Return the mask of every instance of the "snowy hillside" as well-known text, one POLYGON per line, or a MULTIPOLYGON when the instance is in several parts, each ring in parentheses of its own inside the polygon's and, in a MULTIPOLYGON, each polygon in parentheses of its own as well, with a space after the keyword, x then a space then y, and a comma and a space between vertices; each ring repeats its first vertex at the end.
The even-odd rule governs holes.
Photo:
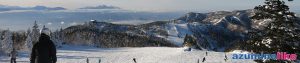
MULTIPOLYGON (((205 13, 197 13, 191 12, 177 19, 168 21, 157 21, 149 23, 138 25, 115 24, 111 23, 96 21, 85 22, 84 24, 76 25, 68 27, 68 28, 57 31, 61 35, 66 38, 57 40, 58 41, 66 42, 66 44, 79 45, 87 45, 92 46, 109 48, 120 47, 134 47, 155 46, 182 46, 184 39, 186 35, 191 35, 197 38, 197 45, 200 49, 204 49, 216 51, 223 51, 229 48, 238 42, 244 42, 247 38, 247 31, 252 28, 259 28, 263 26, 260 25, 261 21, 254 21, 253 20, 254 24, 249 24, 253 22, 249 17, 255 12, 251 10, 238 10, 236 11, 220 11, 205 13)), ((55 35, 58 36, 60 35, 55 35)))
POLYGON ((260 27, 260 25, 253 24, 249 24, 251 23, 251 19, 248 17, 252 15, 253 11, 251 10, 238 10, 236 11, 221 11, 206 13, 197 13, 191 12, 175 20, 168 21, 162 22, 154 22, 146 24, 140 25, 138 29, 145 31, 145 33, 150 35, 154 35, 158 37, 166 39, 172 43, 178 46, 182 46, 184 40, 183 40, 186 35, 192 35, 196 37, 197 39, 197 44, 201 49, 205 49, 217 51, 223 51, 230 46, 232 46, 234 43, 246 40, 247 37, 245 35, 247 30, 251 28, 253 27, 251 26, 256 26, 260 27), (166 32, 163 35, 162 32, 166 32))
MULTIPOLYGON (((203 57, 207 57, 205 63, 234 63, 232 62, 242 63, 240 62, 247 63, 253 63, 253 61, 251 60, 231 60, 231 54, 227 53, 228 58, 227 62, 224 61, 224 59, 225 53, 221 52, 214 52, 208 51, 208 56, 204 56, 206 51, 194 50, 196 51, 187 52, 183 51, 183 48, 160 47, 151 47, 131 48, 98 48, 79 46, 63 46, 65 47, 59 49, 57 52, 58 62, 56 63, 86 63, 86 58, 89 58, 90 63, 98 63, 99 59, 101 59, 101 63, 133 63, 133 58, 136 58, 137 62, 138 63, 197 63, 198 59, 200 63, 201 63, 203 57)), ((27 53, 24 53, 20 54, 17 60, 18 63, 28 63, 29 61, 28 55, 27 53)), ((3 63, 8 63, 8 57, 5 57, 1 56, 0 58, 0 62, 3 63)))

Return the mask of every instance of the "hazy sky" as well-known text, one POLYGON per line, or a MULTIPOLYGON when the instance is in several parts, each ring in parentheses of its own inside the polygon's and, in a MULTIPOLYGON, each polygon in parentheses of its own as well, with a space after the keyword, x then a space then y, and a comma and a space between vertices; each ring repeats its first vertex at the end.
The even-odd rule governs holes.
MULTIPOLYGON (((19 6, 26 6, 24 7, 40 5, 52 7, 63 7, 69 9, 75 9, 88 6, 106 5, 110 5, 120 7, 124 9, 130 10, 141 11, 155 11, 159 12, 170 11, 209 11, 214 10, 212 11, 223 10, 233 10, 250 9, 259 4, 262 4, 264 0, 1 0, 0 3, 0 4, 4 5, 19 6)), ((287 3, 291 6, 292 10, 296 10, 294 9, 299 8, 300 4, 296 4, 299 3, 300 3, 300 1, 298 0, 297 0, 293 2, 289 2, 287 3)))

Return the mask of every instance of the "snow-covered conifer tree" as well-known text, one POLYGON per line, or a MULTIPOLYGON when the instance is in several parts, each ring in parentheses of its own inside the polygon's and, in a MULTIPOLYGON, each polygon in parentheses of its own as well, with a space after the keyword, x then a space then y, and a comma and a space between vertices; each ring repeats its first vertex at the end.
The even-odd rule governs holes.
POLYGON ((52 33, 51 34, 51 39, 54 43, 56 47, 61 47, 62 45, 63 39, 61 31, 57 31, 52 33))
POLYGON ((28 33, 25 43, 26 41, 25 45, 28 51, 30 51, 33 46, 33 44, 35 44, 38 40, 40 35, 37 22, 35 20, 34 25, 32 28, 32 31, 27 32, 27 35, 28 33))
POLYGON ((36 21, 35 22, 33 28, 31 32, 32 32, 32 38, 31 38, 34 45, 36 42, 38 42, 40 34, 39 31, 41 30, 38 29, 38 25, 36 21))
MULTIPOLYGON (((247 41, 248 47, 245 49, 250 50, 259 53, 263 52, 266 53, 271 53, 282 52, 295 53, 299 55, 300 53, 299 47, 298 47, 294 44, 299 44, 300 40, 300 24, 298 19, 293 12, 289 11, 290 8, 287 6, 283 0, 266 0, 265 3, 265 5, 260 5, 255 7, 254 9, 256 12, 254 16, 251 18, 254 20, 263 20, 263 21, 267 20, 271 20, 271 22, 262 30, 252 30, 249 34, 250 38, 251 39, 247 41)), ((288 0, 291 1, 293 0, 288 0)), ((278 62, 273 62, 276 63, 278 62)))
POLYGON ((6 53, 10 53, 12 50, 13 46, 12 33, 8 30, 7 30, 3 32, 3 40, 1 42, 1 46, 2 50, 6 53))
POLYGON ((32 41, 32 40, 31 31, 27 36, 25 43, 26 41, 25 46, 25 47, 29 52, 33 46, 32 41))
POLYGON ((2 30, 0 30, 0 57, 3 52, 2 47, 2 45, 1 45, 3 38, 4 40, 4 37, 2 33, 2 30))

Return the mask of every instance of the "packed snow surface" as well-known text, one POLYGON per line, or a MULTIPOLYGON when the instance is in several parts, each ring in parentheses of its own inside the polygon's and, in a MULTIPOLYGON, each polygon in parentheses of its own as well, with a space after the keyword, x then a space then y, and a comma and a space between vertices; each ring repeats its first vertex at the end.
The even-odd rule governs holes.
MULTIPOLYGON (((187 51, 183 51, 183 48, 162 47, 136 47, 116 48, 98 48, 82 46, 64 46, 63 48, 59 48, 57 52, 57 56, 58 58, 57 63, 86 63, 86 59, 89 58, 89 63, 98 63, 100 59, 101 63, 134 63, 132 58, 136 58, 137 63, 197 63, 199 59, 199 63, 202 63, 202 59, 205 57, 206 61, 204 63, 253 63, 253 61, 251 60, 233 60, 231 59, 231 55, 230 53, 226 53, 229 59, 225 62, 224 60, 225 56, 225 52, 216 52, 208 51, 208 55, 206 57, 206 51, 197 50, 187 51)), ((29 63, 29 60, 28 53, 20 52, 20 53, 17 59, 17 63, 29 63)), ((0 63, 9 63, 9 57, 4 56, 0 56, 0 63)))

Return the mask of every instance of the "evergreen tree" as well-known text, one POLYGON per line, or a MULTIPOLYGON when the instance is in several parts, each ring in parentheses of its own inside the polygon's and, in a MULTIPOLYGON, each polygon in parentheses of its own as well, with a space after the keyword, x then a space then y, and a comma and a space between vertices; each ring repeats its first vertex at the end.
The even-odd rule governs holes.
POLYGON ((51 39, 54 43, 57 48, 58 46, 58 48, 62 46, 63 40, 64 39, 63 36, 62 32, 57 30, 58 31, 56 31, 52 33, 51 34, 51 39))
MULTIPOLYGON (((0 32, 0 46, 1 48, 2 46, 1 44, 3 39, 2 33, 1 29, 0 32)), ((1 49, 0 47, 0 56, 3 52, 2 47, 1 49)))
POLYGON ((196 38, 191 35, 186 35, 184 39, 184 41, 183 46, 186 47, 192 48, 192 47, 196 48, 200 48, 197 46, 196 38))
POLYGON ((9 30, 5 30, 3 33, 3 40, 1 42, 1 47, 4 52, 8 54, 9 53, 12 51, 13 45, 12 34, 9 30))
POLYGON ((25 43, 25 46, 26 50, 30 52, 32 47, 33 47, 33 42, 32 44, 33 40, 32 42, 32 37, 31 33, 32 35, 31 31, 27 36, 25 43))
POLYGON ((34 43, 35 45, 36 41, 37 43, 40 35, 37 22, 35 20, 34 25, 32 28, 32 30, 27 32, 28 33, 25 43, 26 41, 25 45, 28 51, 31 51, 31 49, 33 46, 34 43))
MULTIPOLYGON (((271 20, 271 22, 265 27, 261 30, 254 29, 249 32, 250 40, 249 40, 246 42, 248 47, 246 48, 247 50, 259 53, 263 52, 266 53, 284 52, 293 53, 297 53, 299 56, 299 46, 295 45, 298 44, 299 44, 300 38, 300 25, 297 19, 298 19, 293 12, 289 11, 289 7, 287 6, 283 0, 266 0, 265 3, 265 5, 261 5, 257 6, 254 8, 255 12, 256 12, 254 16, 250 17, 254 20, 263 20, 263 21, 267 20, 271 20)), ((288 0, 291 1, 293 0, 288 0)))
POLYGON ((31 43, 36 44, 34 43, 38 42, 40 34, 39 30, 40 31, 38 28, 39 28, 37 22, 35 20, 34 25, 32 28, 32 40, 33 42, 31 43))

